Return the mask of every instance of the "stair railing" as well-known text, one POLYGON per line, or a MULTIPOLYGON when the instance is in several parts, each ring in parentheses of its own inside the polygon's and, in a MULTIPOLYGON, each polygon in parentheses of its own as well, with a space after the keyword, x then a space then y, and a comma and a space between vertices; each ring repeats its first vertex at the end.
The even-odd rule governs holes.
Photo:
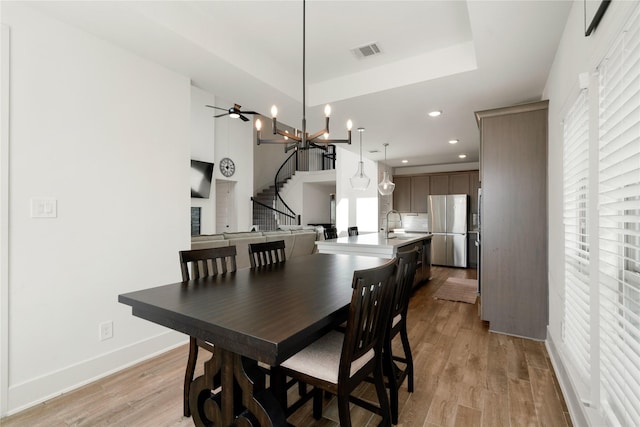
POLYGON ((300 225, 300 215, 295 216, 279 210, 275 209, 271 206, 266 205, 258 201, 251 197, 251 201, 253 202, 254 219, 257 213, 260 219, 257 224, 261 230, 276 230, 279 225, 300 225))

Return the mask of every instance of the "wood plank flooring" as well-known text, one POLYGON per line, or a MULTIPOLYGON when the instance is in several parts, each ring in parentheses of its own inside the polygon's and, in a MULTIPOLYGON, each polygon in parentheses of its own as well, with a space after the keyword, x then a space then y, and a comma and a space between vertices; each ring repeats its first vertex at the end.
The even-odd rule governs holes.
MULTIPOLYGON (((483 427, 558 426, 571 427, 568 411, 543 343, 488 332, 488 324, 479 320, 477 305, 432 299, 433 292, 449 277, 475 278, 476 271, 433 267, 433 280, 417 289, 413 295, 407 320, 415 367, 415 393, 408 394, 405 383, 400 391, 400 413, 398 426, 442 427, 446 426, 483 427)), ((182 380, 187 357, 187 345, 4 419, 0 423, 3 427, 100 426, 116 426, 169 427, 194 425, 191 419, 182 417, 182 380)), ((325 401, 322 420, 313 420, 310 402, 290 417, 288 422, 301 427, 337 427, 338 416, 334 398, 325 401)), ((376 426, 380 418, 354 405, 351 415, 354 427, 376 426)), ((357 391, 359 395, 375 401, 375 392, 371 384, 362 384, 357 391)), ((196 376, 203 371, 200 362, 196 376)), ((399 341, 393 345, 401 349, 399 341)))

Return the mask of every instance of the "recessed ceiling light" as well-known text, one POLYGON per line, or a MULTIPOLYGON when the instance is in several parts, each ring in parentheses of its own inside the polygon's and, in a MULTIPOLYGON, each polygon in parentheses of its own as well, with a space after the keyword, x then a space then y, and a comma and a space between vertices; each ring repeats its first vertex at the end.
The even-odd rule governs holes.
POLYGON ((459 142, 459 140, 457 139, 452 139, 448 141, 451 144, 455 144, 459 142))
POLYGON ((443 112, 439 110, 435 110, 430 112, 429 111, 429 116, 433 117, 437 117, 441 115, 442 113, 443 112))
POLYGON ((400 162, 404 163, 408 163, 408 160, 404 159, 400 162))
POLYGON ((465 154, 460 154, 458 157, 462 159, 466 158, 468 156, 465 154))

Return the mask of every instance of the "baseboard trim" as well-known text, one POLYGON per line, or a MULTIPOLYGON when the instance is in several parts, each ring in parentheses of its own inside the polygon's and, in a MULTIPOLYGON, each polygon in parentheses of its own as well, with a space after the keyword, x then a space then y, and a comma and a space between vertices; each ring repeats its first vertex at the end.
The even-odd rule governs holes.
POLYGON ((187 343, 188 339, 185 335, 174 331, 167 331, 158 335, 130 345, 59 370, 22 383, 10 386, 8 392, 8 407, 7 413, 1 416, 9 416, 102 378, 187 343))
POLYGON ((569 410, 569 415, 574 426, 590 426, 589 417, 581 400, 572 383, 563 363, 557 348, 552 338, 551 332, 548 331, 545 343, 551 362, 557 378, 565 401, 569 410))

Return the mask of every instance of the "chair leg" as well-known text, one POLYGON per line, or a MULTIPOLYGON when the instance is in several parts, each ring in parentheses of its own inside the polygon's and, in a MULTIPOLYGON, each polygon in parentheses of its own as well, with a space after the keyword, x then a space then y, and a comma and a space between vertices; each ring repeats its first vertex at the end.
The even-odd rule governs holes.
MULTIPOLYGON (((382 415, 382 420, 379 425, 389 427, 391 426, 390 417, 391 419, 389 400, 387 396, 386 389, 384 381, 383 369, 381 363, 378 363, 375 370, 374 375, 374 380, 379 403, 381 409, 382 415)), ((348 409, 348 401, 347 403, 347 411, 348 409)), ((341 419, 341 427, 342 425, 342 417, 341 419)), ((391 386, 390 388, 392 391, 393 389, 391 386)))
POLYGON ((398 378, 395 365, 393 359, 390 340, 386 340, 383 350, 383 372, 385 372, 388 381, 389 389, 389 398, 390 404, 391 420, 394 425, 398 423, 398 414, 399 410, 398 397, 398 388, 399 390, 398 378))
POLYGON ((314 419, 318 420, 322 417, 323 403, 323 390, 319 388, 315 388, 312 392, 313 394, 313 415, 314 419))
POLYGON ((186 418, 191 416, 189 405, 189 398, 190 386, 194 375, 198 352, 197 340, 191 336, 189 346, 189 352, 187 364, 185 372, 184 384, 183 389, 183 413, 186 418))
MULTIPOLYGON (((338 406, 339 414, 340 427, 351 427, 351 423, 349 405, 349 395, 345 395, 339 392, 337 396, 337 402, 338 406)), ((386 392, 384 392, 385 396, 386 399, 386 392)), ((383 387, 384 390, 384 384, 383 387)))
POLYGON ((412 356, 405 323, 400 331, 401 340, 406 361, 406 373, 408 384, 408 391, 413 394, 414 388, 413 361, 412 356))

